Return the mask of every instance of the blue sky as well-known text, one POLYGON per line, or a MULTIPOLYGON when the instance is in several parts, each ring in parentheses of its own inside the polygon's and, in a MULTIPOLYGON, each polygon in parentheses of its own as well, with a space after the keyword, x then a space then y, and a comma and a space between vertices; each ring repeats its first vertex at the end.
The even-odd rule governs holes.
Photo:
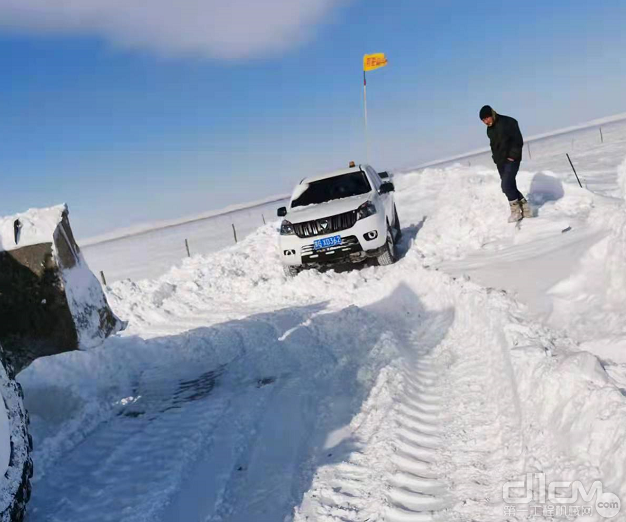
POLYGON ((361 63, 363 53, 386 52, 390 66, 368 74, 368 104, 372 144, 371 163, 378 168, 405 167, 487 145, 477 111, 485 102, 518 119, 525 134, 530 135, 625 111, 626 34, 622 29, 626 8, 623 1, 552 0, 548 2, 466 1, 272 0, 113 2, 106 0, 0 0, 0 206, 2 215, 67 201, 76 235, 84 237, 141 222, 179 217, 289 191, 303 176, 364 160, 361 63))

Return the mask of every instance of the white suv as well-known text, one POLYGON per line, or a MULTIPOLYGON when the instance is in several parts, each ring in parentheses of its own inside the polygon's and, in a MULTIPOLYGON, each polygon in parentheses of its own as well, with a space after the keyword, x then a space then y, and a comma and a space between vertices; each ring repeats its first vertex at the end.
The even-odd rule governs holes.
POLYGON ((351 162, 350 168, 319 176, 306 178, 295 188, 288 207, 278 208, 278 216, 284 218, 280 230, 280 254, 286 275, 295 276, 301 268, 316 267, 331 263, 361 262, 369 258, 375 258, 380 266, 394 263, 396 259, 395 246, 401 235, 401 229, 394 201, 394 184, 388 181, 383 181, 377 172, 369 165, 354 166, 351 162))

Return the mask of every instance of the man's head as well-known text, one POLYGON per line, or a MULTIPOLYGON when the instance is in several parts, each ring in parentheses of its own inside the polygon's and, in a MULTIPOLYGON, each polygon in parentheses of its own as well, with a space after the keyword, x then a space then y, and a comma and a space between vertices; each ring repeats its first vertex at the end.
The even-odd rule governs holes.
POLYGON ((489 105, 485 105, 480 109, 479 116, 482 121, 489 127, 493 125, 495 120, 495 112, 489 105))

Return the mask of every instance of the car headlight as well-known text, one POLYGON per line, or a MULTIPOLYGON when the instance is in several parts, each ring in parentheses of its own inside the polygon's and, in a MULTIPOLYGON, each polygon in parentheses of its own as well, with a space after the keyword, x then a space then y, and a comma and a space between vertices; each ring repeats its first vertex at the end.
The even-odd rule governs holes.
POLYGON ((282 235, 292 235, 295 233, 294 230, 293 225, 287 220, 283 220, 281 224, 280 233, 282 235))
POLYGON ((377 213, 376 206, 370 201, 368 201, 357 208, 357 220, 366 218, 377 213))

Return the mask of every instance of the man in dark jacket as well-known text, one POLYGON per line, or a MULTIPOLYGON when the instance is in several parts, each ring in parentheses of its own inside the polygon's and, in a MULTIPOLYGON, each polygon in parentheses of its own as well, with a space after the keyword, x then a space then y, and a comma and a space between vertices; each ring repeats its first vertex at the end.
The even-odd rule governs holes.
POLYGON ((519 191, 516 184, 516 178, 522 158, 523 140, 517 121, 513 118, 497 114, 490 106, 486 105, 481 108, 479 114, 480 118, 487 127, 487 134, 490 140, 493 161, 496 165, 501 178, 501 187, 509 202, 511 213, 508 222, 516 222, 525 217, 532 217, 532 212, 527 201, 519 191))

